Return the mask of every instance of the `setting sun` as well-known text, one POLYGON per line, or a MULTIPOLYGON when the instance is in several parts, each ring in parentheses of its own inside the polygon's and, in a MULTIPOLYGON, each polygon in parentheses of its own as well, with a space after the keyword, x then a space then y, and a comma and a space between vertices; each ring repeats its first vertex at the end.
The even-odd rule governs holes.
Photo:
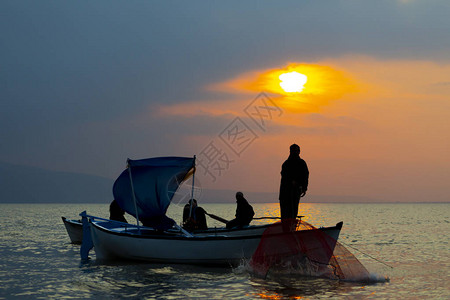
POLYGON ((304 85, 307 81, 307 76, 303 74, 301 74, 295 71, 292 72, 288 73, 284 73, 280 75, 279 76, 280 81, 281 79, 280 85, 282 89, 286 92, 292 93, 293 92, 300 92, 304 89, 304 85))
POLYGON ((358 83, 348 74, 332 66, 326 65, 299 63, 295 63, 291 62, 284 66, 278 68, 257 70, 248 71, 230 80, 209 86, 209 89, 216 91, 250 92, 255 93, 263 91, 271 94, 271 97, 283 110, 296 113, 317 112, 331 101, 339 99, 347 94, 356 92, 358 89, 358 83))

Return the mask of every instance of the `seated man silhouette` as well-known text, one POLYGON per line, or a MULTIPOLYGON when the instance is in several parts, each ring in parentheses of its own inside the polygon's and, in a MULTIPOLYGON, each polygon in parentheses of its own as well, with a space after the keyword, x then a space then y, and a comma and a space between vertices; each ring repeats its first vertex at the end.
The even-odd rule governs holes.
POLYGON ((208 228, 206 220, 206 212, 203 208, 198 206, 196 200, 192 199, 184 206, 183 213, 183 228, 190 230, 203 230, 208 228), (192 207, 190 206, 192 202, 192 207))
POLYGON ((109 209, 110 213, 110 220, 120 221, 121 222, 127 223, 127 221, 124 216, 125 212, 119 205, 116 200, 113 200, 110 205, 109 209))
POLYGON ((244 197, 242 192, 237 192, 236 195, 237 208, 236 209, 235 219, 234 219, 230 221, 226 224, 226 228, 229 229, 236 227, 241 227, 249 225, 254 215, 254 211, 252 207, 244 197))
POLYGON ((165 215, 159 215, 161 216, 156 216, 148 218, 140 218, 140 220, 144 226, 153 228, 157 230, 158 231, 164 231, 172 228, 176 223, 173 219, 170 218, 165 215))

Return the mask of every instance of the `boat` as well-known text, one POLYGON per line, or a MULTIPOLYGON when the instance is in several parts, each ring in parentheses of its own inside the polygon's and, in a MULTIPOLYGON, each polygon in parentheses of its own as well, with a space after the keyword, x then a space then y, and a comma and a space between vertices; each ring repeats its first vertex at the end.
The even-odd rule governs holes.
MULTIPOLYGON (((202 232, 191 234, 175 229, 160 231, 153 228, 141 227, 134 225, 117 223, 87 215, 82 215, 90 220, 89 224, 91 236, 97 259, 102 260, 136 260, 157 263, 174 263, 208 265, 237 265, 244 259, 250 259, 257 248, 261 240, 263 233, 270 225, 257 225, 237 230, 206 230, 202 232)), ((343 224, 338 222, 337 226, 310 230, 317 230, 331 237, 333 241, 337 240, 343 224)), ((288 234, 301 234, 305 231, 295 231, 288 234)), ((274 237, 283 235, 283 232, 273 236, 274 237)), ((334 248, 334 244, 330 244, 330 248, 334 248)))
POLYGON ((68 219, 65 217, 61 217, 72 244, 81 244, 83 235, 82 224, 81 220, 76 220, 68 219))
MULTIPOLYGON (((80 252, 82 259, 88 259, 89 250, 93 247, 98 260, 136 260, 157 263, 173 263, 211 265, 235 265, 244 260, 252 257, 259 245, 263 235, 273 224, 247 226, 242 228, 231 229, 211 229, 200 231, 188 232, 166 216, 166 212, 174 195, 180 184, 195 174, 195 155, 193 158, 181 157, 161 157, 136 160, 127 159, 127 167, 116 180, 113 187, 114 198, 122 209, 136 218, 136 225, 114 221, 89 215, 85 212, 81 213, 83 228, 83 240, 80 252)), ((318 228, 309 227, 306 231, 297 226, 288 230, 275 231, 267 237, 277 239, 287 234, 296 238, 302 238, 307 230, 309 238, 313 232, 318 236, 326 236, 326 243, 320 242, 331 256, 342 226, 341 222, 332 227, 318 228)), ((296 220, 298 226, 302 220, 296 220)))

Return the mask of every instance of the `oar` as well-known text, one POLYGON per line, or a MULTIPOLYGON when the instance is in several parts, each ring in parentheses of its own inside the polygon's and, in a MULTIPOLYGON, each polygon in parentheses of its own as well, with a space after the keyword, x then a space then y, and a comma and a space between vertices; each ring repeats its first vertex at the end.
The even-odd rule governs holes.
MULTIPOLYGON (((281 219, 281 217, 254 217, 253 220, 257 220, 268 219, 281 219)), ((300 219, 303 217, 305 217, 300 215, 296 217, 300 219)))
POLYGON ((206 215, 207 215, 212 218, 218 221, 225 223, 225 224, 229 222, 229 221, 213 214, 207 213, 205 211, 206 215))
MULTIPOLYGON (((216 215, 205 212, 208 216, 218 221, 225 223, 225 224, 229 222, 229 221, 220 217, 216 215)), ((279 217, 254 217, 253 220, 271 219, 282 219, 279 217)), ((296 217, 300 219, 305 216, 298 216, 296 217)))

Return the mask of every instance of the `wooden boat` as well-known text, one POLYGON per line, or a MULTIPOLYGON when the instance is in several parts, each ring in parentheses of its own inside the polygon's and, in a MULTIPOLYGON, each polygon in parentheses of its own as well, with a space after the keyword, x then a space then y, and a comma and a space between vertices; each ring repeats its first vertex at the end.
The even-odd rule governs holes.
MULTIPOLYGON (((265 231, 270 225, 255 225, 242 228, 231 229, 212 229, 194 232, 188 232, 179 226, 165 215, 172 198, 178 188, 179 184, 195 173, 195 158, 162 157, 139 160, 128 160, 128 166, 118 178, 114 184, 113 191, 115 199, 123 210, 137 218, 137 225, 134 225, 100 218, 81 213, 83 226, 83 238, 82 247, 80 251, 82 259, 87 259, 89 251, 93 246, 98 260, 136 260, 160 263, 174 263, 220 265, 233 265, 251 257, 257 248, 265 231), (140 225, 140 219, 145 226, 140 225)), ((326 248, 332 253, 342 227, 342 222, 333 227, 308 229, 310 234, 315 229, 318 236, 328 235, 326 248)), ((304 234, 304 230, 295 230, 283 231, 273 234, 274 238, 287 234, 301 238, 304 234)))
MULTIPOLYGON (((244 259, 249 259, 258 247, 264 231, 269 225, 253 226, 233 231, 206 231, 196 234, 187 234, 180 230, 159 231, 152 228, 138 227, 134 225, 117 223, 105 220, 98 220, 91 216, 86 216, 89 220, 91 236, 97 259, 104 260, 137 260, 158 263, 177 263, 211 265, 236 265, 244 259)), ((336 226, 311 230, 317 230, 333 238, 334 243, 338 238, 343 224, 339 222, 336 226)), ((301 235, 302 231, 288 232, 293 235, 301 235)), ((334 244, 330 243, 331 253, 334 248, 334 244)))

